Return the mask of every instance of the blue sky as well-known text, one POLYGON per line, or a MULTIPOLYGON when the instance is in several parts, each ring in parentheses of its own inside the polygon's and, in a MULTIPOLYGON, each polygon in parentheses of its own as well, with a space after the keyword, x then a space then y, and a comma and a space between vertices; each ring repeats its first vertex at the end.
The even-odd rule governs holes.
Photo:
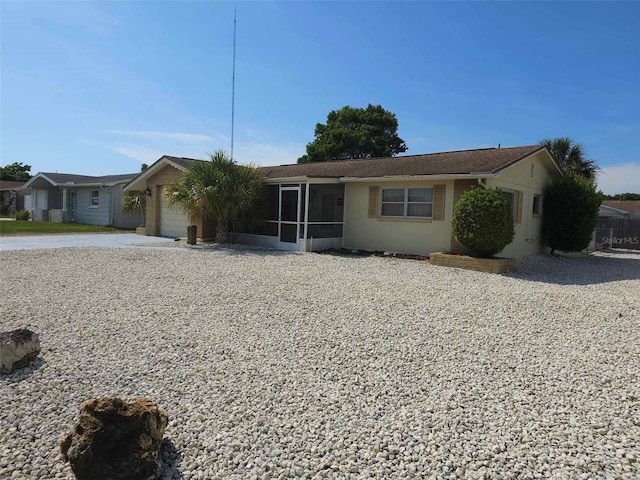
POLYGON ((348 105, 366 108, 367 103, 378 104, 395 113, 409 154, 487 147, 527 145, 549 137, 568 136, 584 145, 588 155, 604 169, 598 181, 605 194, 640 190, 640 2, 142 2, 1 2, 0 7, 0 165, 21 161, 32 166, 32 172, 49 171, 94 175, 137 172, 142 162, 150 164, 164 154, 201 158, 218 149, 230 149, 233 15, 237 7, 236 105, 234 155, 239 162, 263 165, 294 163, 312 139, 316 122, 324 122, 329 111, 348 105))

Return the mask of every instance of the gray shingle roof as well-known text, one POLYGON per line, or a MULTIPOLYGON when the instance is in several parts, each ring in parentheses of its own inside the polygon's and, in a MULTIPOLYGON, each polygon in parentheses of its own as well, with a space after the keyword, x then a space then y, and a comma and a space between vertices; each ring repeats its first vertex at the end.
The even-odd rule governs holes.
MULTIPOLYGON (((524 158, 543 149, 541 145, 466 150, 416 155, 310 163, 260 167, 266 179, 302 177, 342 177, 365 178, 408 176, 483 174, 494 174, 524 158)), ((165 158, 187 169, 200 160, 164 155, 165 158)))
POLYGON ((488 174, 495 173, 520 160, 544 148, 539 145, 517 147, 480 149, 405 156, 351 160, 288 165, 269 167, 261 167, 267 178, 280 178, 304 176, 315 177, 358 177, 362 178, 373 177, 401 176, 440 175, 471 174, 488 174))
POLYGON ((136 173, 115 175, 99 176, 91 176, 70 174, 60 173, 40 172, 43 176, 45 176, 57 184, 73 183, 77 185, 84 184, 102 184, 126 182, 131 180, 137 175, 136 173))
POLYGON ((23 187, 26 182, 18 181, 12 181, 0 180, 0 190, 19 190, 23 187))
POLYGON ((182 157, 175 157, 166 155, 162 158, 166 158, 175 163, 187 169, 191 167, 191 166, 194 162, 203 161, 201 160, 194 159, 182 157))

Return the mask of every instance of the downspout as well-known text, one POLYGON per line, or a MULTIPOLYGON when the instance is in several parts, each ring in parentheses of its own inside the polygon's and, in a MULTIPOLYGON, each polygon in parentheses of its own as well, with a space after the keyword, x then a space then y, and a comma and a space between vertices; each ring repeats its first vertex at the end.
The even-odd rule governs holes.
POLYGON ((113 209, 113 195, 109 186, 101 185, 100 189, 108 193, 110 197, 110 201, 108 203, 108 217, 109 221, 108 226, 113 226, 113 219, 112 215, 113 209))
POLYGON ((477 181, 478 184, 481 188, 486 189, 487 189, 486 179, 482 178, 478 178, 477 181), (484 184, 483 182, 484 180, 484 184))
POLYGON ((311 185, 309 181, 307 181, 305 192, 305 201, 304 224, 304 251, 308 251, 312 251, 312 244, 313 240, 311 237, 311 244, 307 250, 308 228, 309 201, 310 195, 310 187, 311 185))

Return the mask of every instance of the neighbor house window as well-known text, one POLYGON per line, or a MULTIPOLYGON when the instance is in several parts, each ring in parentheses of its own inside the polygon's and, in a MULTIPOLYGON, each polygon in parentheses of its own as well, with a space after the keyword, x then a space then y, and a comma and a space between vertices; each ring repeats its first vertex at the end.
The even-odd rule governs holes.
POLYGON ((532 214, 535 216, 540 216, 542 213, 542 195, 534 194, 533 199, 532 210, 532 214))
POLYGON ((381 215, 388 217, 408 217, 431 218, 433 207, 433 188, 429 187, 424 187, 420 188, 388 188, 382 189, 381 215))
POLYGON ((98 206, 99 204, 99 191, 97 190, 93 190, 95 191, 91 191, 91 206, 98 206))

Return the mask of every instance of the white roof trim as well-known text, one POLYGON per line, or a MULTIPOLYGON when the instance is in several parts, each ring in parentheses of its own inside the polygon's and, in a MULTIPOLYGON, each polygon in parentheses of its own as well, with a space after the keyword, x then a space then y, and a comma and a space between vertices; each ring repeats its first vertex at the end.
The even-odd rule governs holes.
POLYGON ((401 175, 387 176, 365 177, 349 177, 345 176, 337 177, 305 176, 289 177, 263 178, 264 182, 268 184, 293 183, 349 183, 368 182, 391 181, 405 181, 451 179, 468 178, 470 179, 483 178, 494 176, 492 173, 479 173, 461 174, 414 175, 401 175))
POLYGON ((603 208, 606 209, 612 210, 619 213, 630 215, 631 213, 631 211, 626 210, 613 207, 603 204, 601 204, 600 208, 603 209, 603 208))
POLYGON ((517 165, 533 156, 538 154, 543 151, 547 154, 547 158, 551 161, 552 164, 561 175, 564 175, 557 163, 546 147, 538 150, 527 155, 519 160, 496 172, 496 176, 498 176, 502 173, 517 165))
POLYGON ((424 175, 397 175, 389 176, 367 177, 342 177, 341 181, 345 183, 387 181, 401 181, 424 180, 428 180, 433 179, 437 180, 444 179, 455 179, 466 178, 470 179, 483 178, 494 176, 492 173, 471 173, 467 174, 446 174, 424 175))
POLYGON ((35 181, 37 179, 41 178, 45 180, 51 184, 53 186, 58 186, 58 184, 48 177, 42 173, 39 172, 25 183, 23 187, 24 188, 29 188, 31 187, 31 183, 35 181))

